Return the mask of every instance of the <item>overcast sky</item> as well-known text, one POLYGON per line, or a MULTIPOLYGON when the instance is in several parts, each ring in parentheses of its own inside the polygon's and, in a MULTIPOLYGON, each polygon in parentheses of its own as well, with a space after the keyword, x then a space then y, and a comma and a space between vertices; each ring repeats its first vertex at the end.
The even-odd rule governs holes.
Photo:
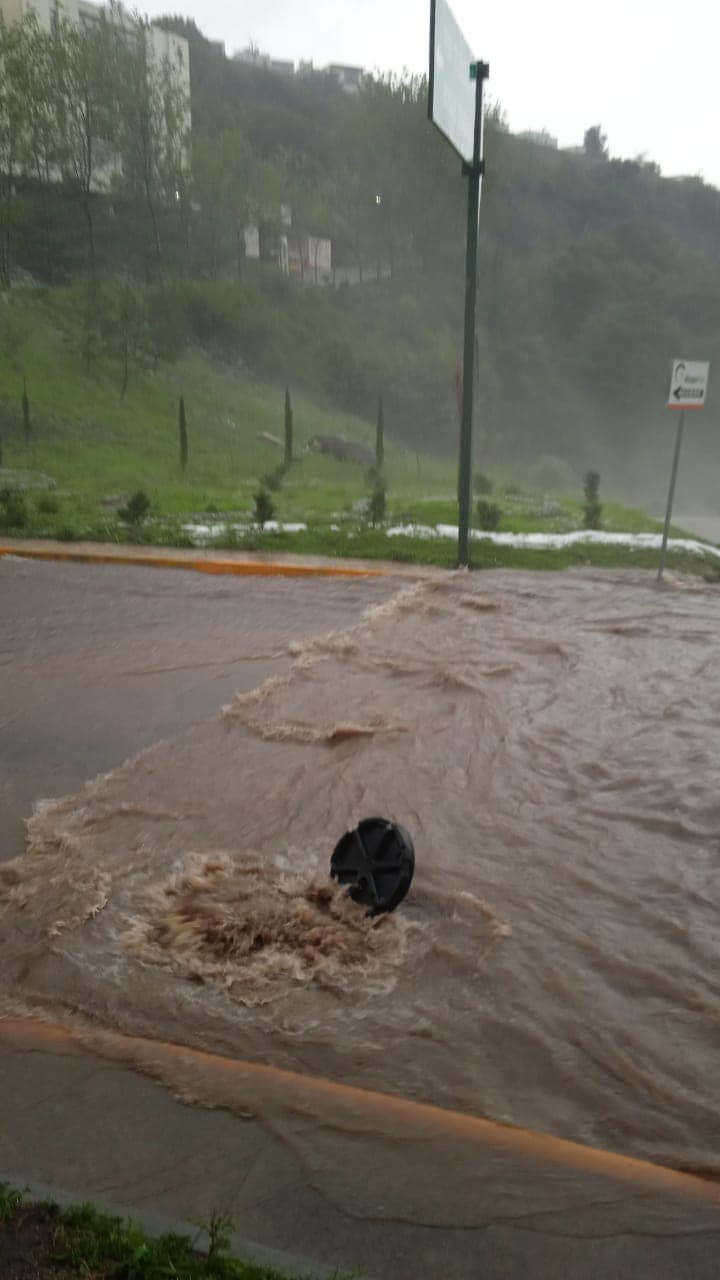
MULTIPOLYGON (((490 63, 489 93, 505 107, 512 131, 546 128, 564 145, 579 144, 588 125, 601 123, 612 155, 633 157, 641 153, 658 162, 665 174, 700 174, 720 187, 720 0, 515 0, 450 0, 476 56, 490 63)), ((228 54, 252 41, 276 57, 357 64, 369 69, 427 71, 429 0, 234 0, 140 0, 150 16, 176 9, 193 18, 208 37, 225 41, 228 54)))

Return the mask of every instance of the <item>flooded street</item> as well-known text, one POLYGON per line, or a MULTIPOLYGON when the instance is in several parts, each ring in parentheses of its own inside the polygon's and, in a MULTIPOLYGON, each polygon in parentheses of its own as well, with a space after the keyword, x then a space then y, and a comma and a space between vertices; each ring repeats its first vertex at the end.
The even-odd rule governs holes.
MULTIPOLYGON (((224 668, 217 715, 145 750, 65 799, 40 806, 31 822, 27 854, 0 865, 0 1000, 6 1013, 33 1010, 79 1025, 162 1039, 431 1102, 684 1168, 720 1171, 716 1081, 720 1036, 720 800, 716 791, 720 756, 720 594, 698 581, 656 586, 650 574, 595 573, 453 575, 412 584, 323 584, 339 625, 324 635, 312 623, 307 582, 253 583, 252 627, 260 628, 263 590, 277 594, 276 644, 264 630, 255 657, 270 679, 228 686, 232 672, 224 668), (415 839, 417 868, 410 896, 394 916, 369 924, 357 909, 326 889, 330 853, 345 829, 375 812, 400 821, 415 839), (368 607, 363 619, 345 603, 352 593, 368 607)), ((247 660, 253 645, 245 635, 236 649, 247 660)))

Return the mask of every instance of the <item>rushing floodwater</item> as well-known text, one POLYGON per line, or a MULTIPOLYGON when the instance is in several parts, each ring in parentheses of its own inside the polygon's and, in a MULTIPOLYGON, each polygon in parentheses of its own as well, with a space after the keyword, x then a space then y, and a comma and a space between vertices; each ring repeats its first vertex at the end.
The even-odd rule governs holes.
POLYGON ((32 1009, 298 1069, 450 1106, 680 1166, 720 1170, 717 1076, 720 1047, 720 595, 715 587, 672 583, 660 590, 646 574, 494 574, 430 579, 409 587, 354 628, 296 646, 292 674, 237 698, 219 717, 134 757, 75 796, 41 805, 31 821, 27 853, 0 868, 0 1000, 6 1009, 32 1009), (416 840, 417 870, 410 896, 394 916, 371 922, 328 886, 327 869, 334 842, 358 818, 378 813, 402 821, 416 840))

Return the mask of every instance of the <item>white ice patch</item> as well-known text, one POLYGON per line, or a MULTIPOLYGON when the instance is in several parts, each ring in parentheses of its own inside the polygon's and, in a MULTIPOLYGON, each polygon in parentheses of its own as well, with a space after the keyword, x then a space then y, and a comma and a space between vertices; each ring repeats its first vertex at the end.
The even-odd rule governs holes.
MULTIPOLYGON (((223 535, 229 530, 239 535, 244 535, 250 532, 257 531, 257 526, 251 523, 219 522, 211 524, 187 523, 182 526, 183 531, 196 540, 209 540, 223 535)), ((306 523, 282 523, 275 521, 267 521, 264 526, 264 532, 281 532, 294 533, 307 531, 306 523)))
MULTIPOLYGON (((659 549, 662 542, 662 534, 649 532, 639 533, 580 530, 564 533, 531 532, 527 533, 495 532, 472 530, 471 537, 475 540, 488 540, 499 546, 534 549, 558 549, 579 543, 624 546, 631 548, 659 549)), ((401 536, 458 538, 458 526, 441 524, 435 526, 411 525, 396 525, 386 529, 389 537, 401 536)), ((687 551, 696 554, 708 554, 720 558, 720 547, 694 539, 670 538, 668 542, 668 549, 687 551)))

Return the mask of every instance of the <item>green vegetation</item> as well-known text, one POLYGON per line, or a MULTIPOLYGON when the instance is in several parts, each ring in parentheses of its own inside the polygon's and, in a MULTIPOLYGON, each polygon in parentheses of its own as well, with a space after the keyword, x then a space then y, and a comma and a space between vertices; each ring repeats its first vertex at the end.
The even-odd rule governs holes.
POLYGON ((125 1221, 99 1212, 90 1205, 61 1209, 53 1202, 25 1203, 22 1193, 0 1183, 0 1263, 3 1256, 3 1238, 8 1241, 12 1259, 12 1238, 15 1234, 22 1238, 24 1230, 32 1228, 32 1273, 43 1277, 77 1275, 102 1280, 165 1280, 168 1276, 180 1280, 284 1280, 275 1270, 242 1262, 229 1256, 232 1220, 225 1215, 214 1214, 203 1230, 207 1237, 207 1247, 203 1253, 189 1237, 172 1234, 152 1238, 130 1220, 125 1221))
POLYGON ((267 523, 273 519, 275 515, 275 509, 273 501, 270 494, 266 488, 262 488, 254 494, 254 501, 253 518, 262 532, 267 523))
MULTIPOLYGON (((460 342, 464 222, 462 182, 450 151, 427 123, 423 79, 370 76, 355 99, 322 74, 286 78, 226 59, 189 21, 160 20, 191 43, 192 136, 181 89, 165 63, 149 78, 140 55, 148 35, 144 19, 125 16, 136 38, 128 40, 115 9, 89 31, 61 23, 54 35, 40 31, 32 15, 0 30, 0 426, 6 488, 19 491, 18 471, 44 472, 54 483, 55 511, 30 494, 0 503, 3 530, 60 536, 188 542, 183 525, 205 521, 239 544, 271 519, 309 525, 297 538, 323 547, 384 541, 384 555, 416 554, 383 534, 383 525, 455 524, 457 422, 455 380, 460 342), (331 236, 337 288, 319 288, 306 236, 331 236), (364 447, 365 466, 309 451, 313 436, 339 437, 364 447), (262 262, 245 260, 245 224, 259 229, 262 262), (278 268, 280 234, 287 237, 297 278, 285 278, 278 268), (136 514, 128 501, 141 490, 150 509, 136 514)), ((498 107, 489 112, 479 300, 475 491, 479 526, 518 532, 658 528, 635 509, 664 490, 670 447, 663 410, 667 361, 678 349, 720 357, 719 194, 700 180, 664 181, 650 162, 613 160, 599 124, 587 128, 581 156, 511 136, 498 107), (603 468, 604 490, 632 504, 625 509, 586 493, 584 504, 571 499, 590 463, 603 468)), ((720 469, 714 460, 720 420, 712 404, 694 423, 682 468, 713 498, 720 469)), ((425 545, 428 558, 452 556, 451 549, 425 545)))
POLYGON ((585 499, 584 512, 584 526, 589 529, 601 529, 602 517, 602 505, 599 500, 599 489, 600 477, 597 472, 591 470, 585 474, 583 482, 585 499))
POLYGON ((484 499, 479 499, 476 504, 476 516, 477 526, 480 530, 487 531, 492 531, 497 530, 500 526, 502 514, 502 510, 498 504, 490 502, 484 499))
MULTIPOLYGON (((384 526, 428 526, 456 524, 455 463, 416 453, 389 438, 384 441, 383 485, 361 465, 312 452, 307 445, 314 435, 327 434, 364 444, 372 458, 378 424, 318 404, 298 392, 293 409, 293 463, 284 466, 283 393, 191 344, 177 359, 137 373, 123 398, 118 392, 118 357, 98 356, 89 375, 75 341, 75 290, 19 290, 6 305, 18 332, 24 333, 14 365, 0 363, 0 427, 5 444, 0 509, 0 530, 3 534, 188 546, 194 541, 184 525, 211 526, 204 540, 220 547, 358 556, 453 565, 455 550, 452 540, 408 534, 388 537, 384 526), (197 425, 185 473, 177 467, 179 386, 189 415, 197 425), (35 370, 34 429, 29 448, 25 444, 20 399, 25 364, 35 370), (297 533, 260 531, 273 516, 283 523, 302 522, 309 527, 297 533), (262 492, 261 509, 254 500, 262 492)), ((566 466, 547 458, 524 470, 500 468, 482 482, 493 491, 505 531, 563 533, 583 527, 584 503, 562 494, 579 490, 580 482, 566 466)), ((497 547, 479 541, 472 552, 476 565, 563 566, 573 564, 653 565, 655 553, 586 546, 548 552, 497 547)), ((607 502, 603 508, 603 527, 608 531, 660 532, 660 525, 635 510, 607 502)), ((211 304, 215 285, 203 287, 211 304)))
POLYGON ((382 476, 384 466, 385 448, 384 441, 385 435, 384 409, 382 396, 379 396, 376 426, 375 459, 375 467, 378 477, 382 476))
POLYGON ((187 472, 188 452, 188 440, 186 416, 184 397, 181 394, 179 402, 179 433, 180 455, 180 463, 183 474, 187 472))
POLYGON ((286 387, 285 395, 284 416, 284 465, 285 469, 289 468, 293 461, 293 415, 292 406, 289 388, 286 387))

